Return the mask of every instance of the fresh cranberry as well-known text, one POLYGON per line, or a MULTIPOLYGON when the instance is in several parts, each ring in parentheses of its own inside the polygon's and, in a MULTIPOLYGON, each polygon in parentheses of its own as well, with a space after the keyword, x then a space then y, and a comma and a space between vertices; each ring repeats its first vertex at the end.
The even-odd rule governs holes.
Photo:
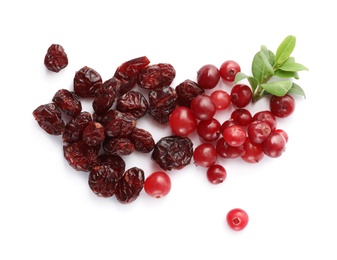
POLYGON ((230 103, 231 103, 231 99, 229 94, 225 91, 221 90, 216 90, 211 93, 210 97, 214 103, 217 110, 224 110, 229 107, 230 103))
POLYGON ((230 228, 236 231, 238 231, 242 230, 247 226, 249 219, 248 214, 243 210, 239 208, 234 208, 227 213, 226 220, 230 228))
POLYGON ((261 144, 255 143, 250 140, 250 138, 247 138, 243 146, 244 146, 245 153, 241 157, 245 162, 252 163, 256 163, 262 160, 264 156, 264 153, 261 144))
POLYGON ((220 130, 221 126, 218 120, 214 118, 210 119, 212 120, 202 121, 200 121, 197 126, 197 132, 199 136, 200 137, 204 140, 210 142, 216 140, 217 140, 220 135, 220 130))
POLYGON ((284 130, 280 129, 275 129, 274 132, 278 133, 282 135, 283 135, 283 136, 285 139, 287 143, 289 138, 288 135, 284 130))
POLYGON ((270 127, 266 122, 260 121, 254 121, 250 123, 247 129, 248 136, 251 141, 255 143, 262 143, 268 137, 271 132, 271 128, 270 127))
POLYGON ((237 123, 231 118, 229 119, 224 121, 221 126, 220 131, 221 134, 223 134, 224 129, 232 125, 237 125, 237 123))
POLYGON ((212 119, 216 112, 216 108, 213 102, 209 96, 205 94, 201 95, 199 95, 193 98, 190 105, 192 113, 194 114, 197 119, 202 120, 208 120, 212 119))
POLYGON ((153 172, 153 173, 147 177, 144 183, 144 189, 147 194, 153 197, 157 198, 161 198, 165 196, 170 192, 171 188, 171 180, 169 176, 164 172, 160 171, 153 172))
POLYGON ((195 165, 205 167, 209 167, 215 163, 217 158, 217 153, 215 147, 210 143, 203 143, 196 147, 195 151, 194 149, 193 157, 195 165))
POLYGON ((169 119, 169 124, 172 131, 175 135, 182 136, 184 137, 194 132, 197 127, 197 121, 194 115, 191 111, 190 108, 182 106, 177 106, 172 112, 169 119))
POLYGON ((262 148, 264 153, 268 156, 274 158, 281 156, 285 149, 286 144, 286 140, 283 135, 274 131, 272 131, 268 137, 262 144, 262 148))
POLYGON ((208 64, 203 66, 198 70, 197 75, 197 81, 199 86, 204 89, 211 89, 215 87, 218 83, 220 79, 220 72, 217 67, 211 64, 208 64))
POLYGON ((208 168, 206 173, 208 181, 213 184, 219 184, 223 182, 226 178, 227 174, 226 169, 222 166, 218 164, 214 164, 208 168))
POLYGON ((220 67, 220 75, 222 79, 229 82, 233 82, 235 79, 236 74, 241 71, 241 69, 238 63, 232 60, 226 60, 220 67))
POLYGON ((231 117, 238 125, 243 126, 248 126, 252 120, 252 116, 248 109, 241 108, 237 108, 239 109, 235 109, 231 114, 231 117))
POLYGON ((264 111, 260 111, 253 115, 253 121, 260 121, 265 122, 270 126, 271 130, 274 130, 276 128, 277 122, 276 118, 274 114, 268 110, 262 110, 264 111))
POLYGON ((245 129, 241 126, 237 125, 233 125, 224 129, 223 136, 224 139, 230 146, 237 147, 241 145, 245 142, 246 138, 246 133, 245 129))
POLYGON ((270 100, 270 109, 273 114, 278 117, 285 118, 283 117, 287 117, 292 114, 295 108, 295 101, 292 96, 291 96, 287 94, 284 96, 280 97, 276 96, 272 96, 270 100))
POLYGON ((245 107, 246 106, 251 102, 252 98, 252 91, 250 87, 246 85, 242 84, 237 84, 232 88, 230 96, 231 96, 231 100, 233 104, 234 105, 239 108, 245 107))
POLYGON ((228 145, 223 138, 221 138, 217 141, 216 146, 216 150, 218 155, 223 158, 228 159, 232 159, 240 157, 244 155, 245 153, 245 149, 243 144, 239 146, 235 147, 228 145))

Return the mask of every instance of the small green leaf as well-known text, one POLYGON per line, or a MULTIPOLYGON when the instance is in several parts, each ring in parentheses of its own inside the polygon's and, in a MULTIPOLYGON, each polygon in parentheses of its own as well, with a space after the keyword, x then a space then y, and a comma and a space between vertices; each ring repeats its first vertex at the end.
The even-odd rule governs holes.
POLYGON ((273 65, 274 67, 275 58, 275 54, 271 51, 266 48, 266 46, 262 45, 261 48, 261 52, 266 56, 268 60, 272 67, 273 65))
POLYGON ((290 56, 294 49, 296 44, 296 40, 295 36, 290 36, 287 36, 279 46, 276 52, 275 59, 275 63, 274 68, 278 69, 290 56))
POLYGON ((304 70, 308 70, 305 66, 299 63, 296 63, 294 58, 293 57, 289 57, 280 67, 281 70, 285 71, 289 71, 296 72, 304 70))
POLYGON ((262 60, 263 60, 265 66, 269 73, 269 74, 273 75, 274 74, 274 70, 267 57, 261 50, 259 53, 259 56, 260 54, 262 60))
POLYGON ((239 72, 238 74, 237 72, 234 82, 234 84, 236 84, 240 81, 244 79, 247 79, 250 84, 250 85, 251 86, 253 93, 258 85, 258 81, 254 78, 255 77, 249 76, 241 72, 239 72))
POLYGON ((264 90, 273 95, 278 96, 284 96, 289 90, 292 86, 294 84, 290 81, 277 81, 275 82, 265 83, 260 85, 264 90))
POLYGON ((279 77, 282 78, 292 78, 299 79, 298 73, 293 71, 284 71, 280 69, 278 70, 276 70, 274 74, 274 75, 279 77))
POLYGON ((306 96, 303 89, 298 85, 294 83, 293 82, 292 86, 287 93, 290 94, 294 94, 304 96, 302 97, 306 98, 306 96))
POLYGON ((257 83, 262 83, 267 76, 268 74, 268 70, 264 61, 261 55, 261 53, 260 51, 256 53, 253 59, 252 67, 252 71, 253 77, 259 82, 257 83))
POLYGON ((240 81, 249 77, 249 76, 241 72, 238 72, 235 77, 234 82, 234 84, 236 84, 240 81))

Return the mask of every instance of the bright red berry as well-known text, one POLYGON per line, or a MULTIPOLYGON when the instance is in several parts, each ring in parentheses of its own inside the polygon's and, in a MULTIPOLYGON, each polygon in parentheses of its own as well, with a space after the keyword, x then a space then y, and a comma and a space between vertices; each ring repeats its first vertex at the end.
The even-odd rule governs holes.
POLYGON ((216 112, 216 108, 213 102, 209 96, 205 94, 204 94, 196 96, 192 100, 190 106, 192 112, 198 120, 208 120, 212 119, 216 112))
POLYGON ((238 63, 232 60, 226 60, 220 67, 220 75, 222 79, 229 82, 233 82, 235 79, 236 74, 241 71, 241 69, 238 63))
POLYGON ((295 101, 292 96, 291 96, 287 94, 284 96, 280 97, 276 96, 272 96, 270 100, 270 109, 273 114, 278 117, 285 118, 283 117, 287 117, 292 114, 295 108, 295 101))
POLYGON ((246 106, 251 102, 253 94, 251 89, 249 86, 242 84, 237 84, 232 88, 230 96, 231 96, 231 100, 234 106, 241 108, 246 106))
POLYGON ((208 181, 213 184, 219 184, 223 182, 226 179, 227 173, 224 167, 218 164, 214 164, 208 168, 206 173, 208 181))
POLYGON ((197 122, 196 118, 192 112, 191 112, 190 108, 182 106, 177 106, 172 112, 169 119, 169 124, 171 129, 174 134, 180 136, 185 137, 195 131, 195 130, 197 126, 197 122))
POLYGON ((153 173, 147 177, 144 183, 144 189, 147 194, 151 196, 156 198, 160 198, 165 196, 170 192, 171 188, 171 180, 169 176, 164 172, 160 171, 153 172, 153 173))
POLYGON ((224 110, 229 107, 230 103, 231 103, 231 99, 229 94, 225 91, 221 90, 216 90, 211 93, 210 97, 214 103, 217 110, 224 110))
POLYGON ((237 147, 241 145, 245 142, 246 138, 246 133, 245 129, 241 126, 237 125, 233 125, 224 129, 223 136, 224 139, 228 145, 235 147, 237 147))
POLYGON ((215 163, 217 158, 217 153, 215 148, 213 144, 209 143, 203 143, 201 144, 195 148, 193 155, 193 157, 195 165, 205 167, 209 167, 215 163))
POLYGON ((204 89, 211 89, 215 87, 218 83, 220 79, 220 72, 216 66, 209 64, 202 66, 197 73, 197 82, 200 87, 204 89))
POLYGON ((285 151, 286 141, 285 137, 281 134, 277 132, 274 131, 273 130, 264 142, 262 142, 262 148, 264 153, 268 156, 274 158, 281 156, 284 151, 285 151))
POLYGON ((244 229, 247 225, 249 220, 248 214, 243 210, 239 208, 234 208, 227 213, 226 220, 230 228, 236 231, 240 231, 244 229))

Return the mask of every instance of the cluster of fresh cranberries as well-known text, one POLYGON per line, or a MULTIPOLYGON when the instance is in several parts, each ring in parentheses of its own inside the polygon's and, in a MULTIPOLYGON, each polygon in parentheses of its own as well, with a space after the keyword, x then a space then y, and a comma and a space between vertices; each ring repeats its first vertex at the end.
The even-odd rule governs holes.
MULTIPOLYGON (((73 91, 61 89, 55 93, 51 102, 37 107, 32 114, 42 129, 51 135, 62 135, 64 156, 70 166, 79 171, 89 172, 88 182, 92 191, 100 197, 108 197, 115 196, 120 203, 130 203, 138 197, 142 189, 151 196, 159 198, 169 194, 171 187, 171 181, 167 171, 183 168, 193 160, 196 165, 207 168, 207 179, 215 185, 224 181, 226 177, 226 169, 217 162, 217 157, 228 158, 241 158, 245 161, 251 163, 259 162, 264 156, 279 157, 285 149, 288 137, 285 131, 276 128, 276 117, 286 117, 294 111, 294 99, 288 95, 281 97, 272 96, 270 100, 270 110, 261 111, 253 115, 245 108, 252 100, 252 92, 249 86, 242 84, 234 85, 229 93, 223 90, 213 90, 222 78, 225 82, 233 82, 236 74, 240 71, 240 66, 234 61, 225 61, 219 69, 213 65, 206 65, 199 69, 196 82, 188 79, 179 84, 174 88, 170 86, 176 73, 172 65, 167 63, 151 64, 147 57, 143 56, 126 62, 117 68, 112 78, 104 81, 94 69, 85 66, 75 73, 73 91), (154 172, 145 177, 144 170, 135 167, 125 170, 125 163, 122 157, 134 152, 151 153, 151 158, 164 170, 154 172), (170 126, 173 135, 163 137, 156 143, 149 131, 137 127, 137 120, 143 118, 147 113, 157 123, 170 126), (234 107, 230 118, 224 122, 219 122, 215 117, 216 112, 228 109, 231 103, 234 107), (92 98, 93 114, 82 110, 81 99, 92 98), (188 136, 196 131, 203 142, 194 148, 188 136), (136 90, 135 86, 147 91, 147 96, 136 90)), ((48 49, 44 62, 49 70, 56 72, 68 66, 68 58, 61 45, 54 44, 48 49)), ((248 214, 241 209, 234 209, 227 214, 228 225, 235 230, 242 230, 248 224, 248 214)))

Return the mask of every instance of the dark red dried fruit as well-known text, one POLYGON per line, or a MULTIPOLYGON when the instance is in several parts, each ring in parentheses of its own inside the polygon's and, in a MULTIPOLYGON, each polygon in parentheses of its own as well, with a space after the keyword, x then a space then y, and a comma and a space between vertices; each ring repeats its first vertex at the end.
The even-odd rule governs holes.
POLYGON ((150 63, 149 59, 145 56, 142 56, 125 62, 116 69, 114 76, 115 77, 121 81, 121 87, 118 94, 116 95, 122 95, 127 92, 131 90, 135 85, 137 81, 140 71, 150 63))
POLYGON ((44 59, 44 63, 47 69, 54 72, 58 72, 62 69, 66 67, 68 64, 68 58, 63 47, 61 45, 57 44, 52 44, 48 49, 44 59))
POLYGON ((205 90, 202 88, 195 82, 191 80, 188 79, 176 86, 175 90, 177 94, 177 104, 181 106, 191 107, 190 106, 190 104, 193 98, 199 95, 205 94, 205 90))
POLYGON ((101 115, 107 112, 112 106, 115 100, 116 95, 119 91, 120 85, 121 87, 121 81, 114 77, 104 82, 97 92, 92 104, 95 113, 101 115))
POLYGON ((135 148, 136 151, 144 153, 148 153, 152 151, 154 149, 155 143, 155 142, 150 132, 146 131, 147 130, 141 129, 136 127, 133 131, 129 136, 129 138, 132 142, 134 144, 135 148))
POLYGON ((170 170, 174 169, 177 170, 181 169, 190 163, 193 155, 193 144, 190 139, 186 137, 174 136, 168 136, 160 139, 156 144, 154 149, 152 153, 152 159, 164 170, 170 170))
POLYGON ((72 143, 77 142, 77 141, 82 139, 84 130, 87 126, 92 120, 91 114, 88 112, 84 111, 74 117, 66 124, 64 132, 62 136, 63 141, 68 143, 72 143))
POLYGON ((107 164, 111 167, 116 171, 119 173, 117 174, 121 176, 124 174, 126 165, 124 160, 118 155, 114 155, 102 154, 98 156, 97 161, 97 165, 103 165, 107 164))
POLYGON ((145 179, 144 172, 143 170, 137 167, 133 167, 133 168, 128 169, 118 183, 115 191, 115 195, 118 201, 123 204, 130 203, 137 199, 140 193, 143 188, 145 179))
POLYGON ((92 97, 96 97, 95 96, 99 88, 101 87, 102 83, 102 79, 99 73, 93 69, 86 66, 85 66, 75 73, 74 82, 74 90, 77 95, 82 98, 92 97))
POLYGON ((138 85, 143 88, 148 89, 152 89, 161 88, 167 86, 169 86, 173 81, 176 75, 176 72, 174 68, 171 64, 165 63, 158 63, 160 64, 156 64, 148 66, 142 69, 139 75, 138 80, 138 85))
POLYGON ((151 90, 149 93, 149 106, 148 113, 152 116, 155 121, 163 125, 166 125, 172 112, 177 105, 177 95, 175 91, 172 87, 168 86, 158 89, 151 90))
POLYGON ((100 123, 94 121, 90 121, 92 122, 89 122, 85 129, 84 129, 82 138, 87 145, 91 146, 95 146, 99 145, 104 141, 105 137, 105 133, 104 128, 100 123))
POLYGON ((134 129, 136 126, 136 118, 130 114, 121 112, 116 110, 109 110, 101 119, 101 124, 103 125, 105 130, 105 134, 110 137, 125 137, 129 135, 134 129))
POLYGON ((123 137, 118 138, 110 137, 111 138, 106 138, 104 142, 103 143, 103 148, 106 154, 113 155, 130 155, 135 149, 134 145, 131 141, 130 139, 123 137))
POLYGON ((39 126, 49 134, 54 135, 60 135, 64 132, 65 128, 65 124, 62 118, 62 116, 61 112, 58 108, 55 103, 47 103, 49 104, 41 105, 38 107, 33 111, 33 115, 36 121, 38 122, 39 126))
POLYGON ((64 157, 71 167, 78 171, 90 171, 92 167, 93 166, 97 164, 97 159, 99 150, 97 147, 89 146, 83 141, 81 139, 80 141, 73 143, 68 144, 63 147, 64 155, 64 157))
POLYGON ((119 111, 129 113, 133 115, 134 117, 139 118, 143 117, 146 113, 148 109, 148 103, 146 99, 140 92, 134 91, 129 91, 118 98, 116 106, 116 109, 119 111))
POLYGON ((90 172, 88 182, 89 186, 91 189, 97 196, 102 197, 109 197, 113 196, 118 183, 122 177, 124 173, 124 172, 121 174, 108 164, 101 164, 103 165, 98 165, 94 166, 92 170, 90 172))
POLYGON ((74 116, 78 114, 82 111, 82 106, 80 101, 77 95, 74 93, 66 89, 61 89, 57 91, 52 99, 52 101, 56 103, 59 108, 65 113, 71 116, 74 116))

